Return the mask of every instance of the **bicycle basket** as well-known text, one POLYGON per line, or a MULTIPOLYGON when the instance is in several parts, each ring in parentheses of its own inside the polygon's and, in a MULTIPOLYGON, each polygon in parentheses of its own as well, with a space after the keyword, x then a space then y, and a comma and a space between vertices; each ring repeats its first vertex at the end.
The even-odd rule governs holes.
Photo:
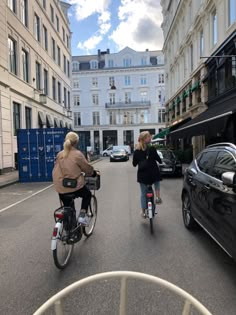
POLYGON ((85 179, 86 186, 87 186, 89 190, 99 190, 101 185, 100 174, 96 174, 98 175, 95 177, 86 176, 85 179))

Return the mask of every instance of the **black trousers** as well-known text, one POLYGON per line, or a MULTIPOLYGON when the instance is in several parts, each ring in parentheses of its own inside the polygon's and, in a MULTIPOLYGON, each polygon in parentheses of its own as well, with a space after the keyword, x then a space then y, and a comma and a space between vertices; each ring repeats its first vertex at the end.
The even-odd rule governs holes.
POLYGON ((87 213, 87 211, 91 200, 91 193, 89 189, 85 186, 80 189, 74 192, 70 193, 59 194, 60 199, 63 203, 64 206, 67 207, 71 206, 73 201, 71 198, 71 195, 74 195, 76 199, 77 198, 82 198, 82 200, 81 209, 85 209, 87 213))

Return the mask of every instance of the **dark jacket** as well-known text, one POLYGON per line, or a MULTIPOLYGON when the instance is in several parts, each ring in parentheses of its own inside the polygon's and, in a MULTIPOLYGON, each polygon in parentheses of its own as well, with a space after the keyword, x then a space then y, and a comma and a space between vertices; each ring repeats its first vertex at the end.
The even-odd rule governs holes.
POLYGON ((139 183, 143 183, 147 185, 161 180, 161 176, 157 162, 162 163, 161 159, 157 153, 155 148, 151 146, 152 147, 148 147, 145 151, 136 149, 134 152, 133 157, 133 165, 135 168, 138 164, 137 180, 139 183), (146 166, 144 170, 143 168, 143 163, 147 163, 147 168, 146 166), (148 154, 148 162, 143 162, 147 159, 146 158, 148 154))

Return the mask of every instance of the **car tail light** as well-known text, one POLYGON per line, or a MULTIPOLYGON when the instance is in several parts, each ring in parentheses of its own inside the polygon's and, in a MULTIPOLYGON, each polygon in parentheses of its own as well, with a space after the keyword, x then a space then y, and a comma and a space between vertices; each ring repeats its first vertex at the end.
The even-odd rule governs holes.
POLYGON ((147 197, 150 198, 154 197, 153 196, 153 193, 147 193, 147 197))
POLYGON ((53 237, 56 237, 57 235, 58 228, 54 228, 53 231, 53 237))

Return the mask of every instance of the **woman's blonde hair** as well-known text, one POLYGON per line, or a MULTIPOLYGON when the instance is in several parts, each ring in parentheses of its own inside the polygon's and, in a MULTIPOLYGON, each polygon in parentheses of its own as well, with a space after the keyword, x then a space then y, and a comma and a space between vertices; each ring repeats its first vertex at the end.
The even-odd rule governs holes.
POLYGON ((65 138, 65 139, 63 147, 64 147, 63 156, 65 158, 67 157, 71 149, 71 148, 76 146, 79 140, 79 137, 77 133, 73 132, 68 132, 65 138))
POLYGON ((143 152, 146 148, 145 139, 146 141, 147 137, 151 136, 150 135, 149 131, 145 131, 141 132, 138 138, 138 145, 137 143, 136 148, 139 150, 143 150, 143 152))

